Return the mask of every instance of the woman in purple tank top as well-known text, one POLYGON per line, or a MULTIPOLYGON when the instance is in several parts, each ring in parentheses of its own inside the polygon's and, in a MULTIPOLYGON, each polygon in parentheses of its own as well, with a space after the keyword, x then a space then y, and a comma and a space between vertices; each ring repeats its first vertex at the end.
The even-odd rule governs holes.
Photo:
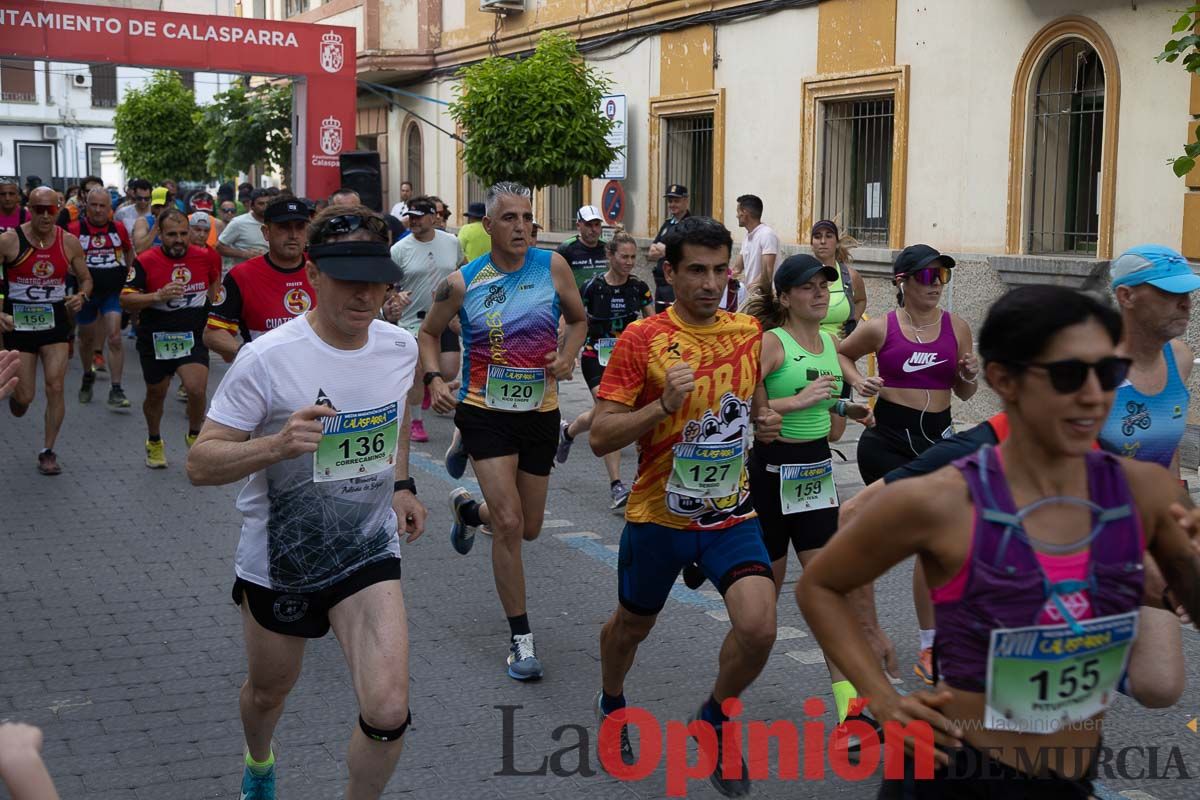
MULTIPOLYGON (((883 317, 861 324, 838 346, 845 380, 860 396, 879 396, 874 408, 876 427, 862 432, 857 449, 857 462, 864 485, 869 485, 918 456, 939 441, 953 435, 950 407, 952 394, 965 401, 977 391, 978 364, 974 355, 970 328, 964 320, 938 306, 945 286, 950 280, 955 261, 927 245, 917 244, 904 249, 896 258, 893 269, 899 307, 883 317), (878 378, 865 378, 856 370, 855 361, 871 353, 877 354, 878 378)), ((933 613, 924 576, 919 566, 913 573, 913 594, 920 631, 919 657, 913 671, 928 684, 932 679, 933 613)))
POLYGON ((1143 591, 1142 558, 1149 549, 1194 620, 1200 618, 1200 562, 1179 522, 1195 523, 1175 502, 1178 490, 1162 467, 1092 450, 1130 362, 1115 355, 1122 325, 1115 311, 1089 296, 1056 287, 1023 287, 1007 294, 990 311, 979 336, 986 378, 1003 402, 1010 426, 1009 438, 931 474, 891 484, 853 518, 809 565, 797 588, 798 603, 823 650, 857 686, 892 745, 905 739, 893 725, 929 724, 936 746, 932 780, 917 780, 911 739, 907 742, 906 777, 884 780, 880 798, 1019 798, 1029 800, 1091 797, 1093 772, 1105 714, 1127 661, 1143 591), (941 674, 936 688, 901 697, 884 675, 845 597, 914 554, 923 565, 938 603, 937 667, 941 674), (1046 306, 1046 290, 1056 292, 1055 303, 1046 306))

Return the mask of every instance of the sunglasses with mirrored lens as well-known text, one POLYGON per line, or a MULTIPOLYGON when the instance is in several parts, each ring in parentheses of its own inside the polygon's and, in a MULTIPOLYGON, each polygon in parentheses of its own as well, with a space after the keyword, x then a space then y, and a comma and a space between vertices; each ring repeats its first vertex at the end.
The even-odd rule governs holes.
POLYGON ((29 208, 32 213, 39 214, 56 214, 60 211, 59 206, 55 205, 43 205, 40 204, 36 205, 30 205, 29 208))
POLYGON ((1059 393, 1066 394, 1078 391, 1086 381, 1090 370, 1095 370, 1102 391, 1113 391, 1126 379, 1132 362, 1129 358, 1110 356, 1093 363, 1086 362, 1079 359, 1070 359, 1047 363, 1025 362, 1019 366, 1038 368, 1046 372, 1054 389, 1059 393))
POLYGON ((937 279, 943 286, 951 281, 951 268, 947 267, 928 267, 904 274, 906 278, 912 278, 922 285, 932 285, 937 279))
POLYGON ((222 207, 219 209, 221 213, 233 213, 236 211, 236 207, 222 207))
POLYGON ((390 240, 390 230, 384 220, 379 217, 365 217, 354 214, 334 216, 322 222, 318 229, 314 231, 314 236, 318 241, 314 242, 310 240, 310 244, 320 243, 330 236, 346 235, 362 228, 366 229, 372 233, 390 240))

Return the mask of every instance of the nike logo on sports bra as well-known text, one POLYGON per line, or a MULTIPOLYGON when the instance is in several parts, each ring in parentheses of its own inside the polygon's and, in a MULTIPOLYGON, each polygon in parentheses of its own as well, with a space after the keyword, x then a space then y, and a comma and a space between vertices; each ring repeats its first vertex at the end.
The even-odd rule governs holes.
POLYGON ((911 373, 923 370, 941 364, 946 363, 948 359, 936 360, 937 353, 913 353, 909 358, 902 366, 904 373, 911 373))

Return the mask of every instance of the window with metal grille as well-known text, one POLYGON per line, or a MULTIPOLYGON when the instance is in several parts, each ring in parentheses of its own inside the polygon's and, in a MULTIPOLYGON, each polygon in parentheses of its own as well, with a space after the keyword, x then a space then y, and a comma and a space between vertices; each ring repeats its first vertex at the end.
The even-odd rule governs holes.
POLYGON ((284 14, 285 18, 291 17, 305 12, 309 10, 309 0, 285 0, 284 9, 284 14))
POLYGON ((885 97, 829 101, 822 104, 819 218, 838 220, 843 231, 866 245, 887 246, 889 239, 894 130, 894 97, 885 97))
POLYGON ((485 197, 487 188, 479 178, 470 173, 464 173, 464 206, 462 210, 465 211, 467 206, 474 202, 485 202, 485 197))
POLYGON ((1031 167, 1029 171, 1027 252, 1096 255, 1099 236, 1099 188, 1102 159, 1105 94, 1105 78, 1103 66, 1095 49, 1082 39, 1069 39, 1049 52, 1037 74, 1028 137, 1031 143, 1031 167))
POLYGON ((421 133, 419 124, 413 123, 408 128, 405 141, 406 153, 406 162, 405 179, 411 183, 414 195, 421 194, 423 160, 421 133))
POLYGON ((684 184, 688 189, 690 197, 689 208, 693 215, 712 215, 713 175, 714 168, 713 157, 714 118, 712 112, 693 115, 664 117, 665 137, 664 174, 660 185, 665 187, 671 184, 684 184))
POLYGON ((36 74, 34 61, 23 59, 0 59, 0 100, 10 102, 37 102, 35 84, 36 74))
POLYGON ((582 204, 583 190, 583 184, 582 179, 577 179, 569 185, 549 187, 546 192, 547 210, 545 222, 549 231, 558 232, 572 232, 576 230, 575 222, 578 210, 582 204))
POLYGON ((117 104, 117 70, 115 65, 107 64, 94 64, 89 67, 92 81, 91 90, 91 105, 95 108, 114 108, 117 104))

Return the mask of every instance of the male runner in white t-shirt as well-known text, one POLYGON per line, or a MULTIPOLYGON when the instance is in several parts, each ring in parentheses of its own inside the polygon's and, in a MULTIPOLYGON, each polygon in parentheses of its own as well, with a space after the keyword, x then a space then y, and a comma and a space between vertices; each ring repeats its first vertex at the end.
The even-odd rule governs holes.
POLYGON ((377 319, 386 291, 400 273, 388 253, 385 222, 365 209, 350 226, 343 207, 326 211, 313 222, 306 271, 318 299, 314 309, 244 345, 217 391, 198 441, 189 453, 188 474, 195 485, 219 485, 249 477, 237 501, 244 518, 235 563, 234 601, 241 606, 250 669, 239 699, 247 748, 241 793, 242 800, 275 800, 275 773, 271 739, 288 693, 299 676, 306 638, 321 638, 332 627, 346 656, 361 715, 349 745, 347 798, 377 798, 394 770, 409 721, 407 624, 402 593, 398 528, 407 531, 409 543, 422 533, 426 513, 408 476, 408 424, 402 401, 412 382, 417 356, 416 340, 407 331, 377 319))

